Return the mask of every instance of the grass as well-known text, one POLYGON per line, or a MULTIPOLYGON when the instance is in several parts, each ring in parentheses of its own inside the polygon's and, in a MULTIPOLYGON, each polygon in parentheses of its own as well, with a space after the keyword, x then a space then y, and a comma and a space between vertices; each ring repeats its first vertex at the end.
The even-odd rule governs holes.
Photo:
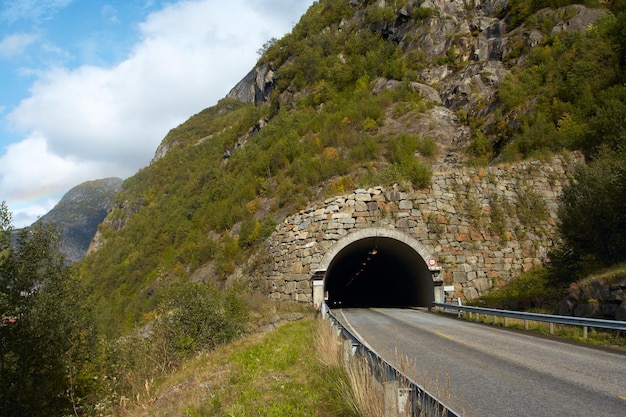
POLYGON ((346 376, 339 368, 325 365, 315 354, 316 320, 309 318, 287 324, 272 332, 254 334, 210 352, 203 353, 188 361, 176 372, 157 381, 146 381, 144 393, 120 405, 118 415, 127 417, 150 416, 183 416, 187 417, 220 416, 356 416, 340 391, 346 376))
MULTIPOLYGON (((288 323, 269 333, 256 333, 188 360, 177 370, 161 378, 146 380, 134 398, 121 397, 120 403, 100 415, 129 417, 162 416, 200 417, 205 416, 250 416, 377 417, 388 414, 384 400, 385 382, 376 377, 370 363, 361 355, 345 355, 342 339, 328 321, 309 317, 298 321, 288 323)), ((411 365, 406 358, 397 365, 405 373, 411 365)))
MULTIPOLYGON (((529 321, 527 325, 520 319, 507 318, 505 327, 538 333, 544 335, 549 335, 574 341, 603 347, 626 350, 626 338, 619 334, 614 330, 595 329, 591 328, 588 331, 587 338, 583 338, 583 328, 579 326, 553 324, 553 330, 551 335, 550 328, 550 324, 545 322, 529 321)), ((475 314, 462 313, 461 318, 467 320, 491 325, 504 326, 504 318, 491 315, 475 314)))
POLYGON ((356 357, 344 357, 343 342, 329 322, 320 320, 317 325, 316 348, 320 362, 324 365, 327 370, 333 370, 335 376, 334 385, 343 398, 344 403, 348 406, 348 411, 363 417, 375 417, 384 415, 384 395, 382 385, 376 381, 371 368, 364 358, 356 357))

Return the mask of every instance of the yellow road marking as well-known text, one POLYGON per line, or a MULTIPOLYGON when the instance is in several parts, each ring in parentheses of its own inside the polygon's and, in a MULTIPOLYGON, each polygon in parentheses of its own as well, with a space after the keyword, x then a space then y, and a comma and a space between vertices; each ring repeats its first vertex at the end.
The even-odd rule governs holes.
POLYGON ((459 340, 453 337, 440 332, 433 332, 437 335, 444 338, 454 342, 472 349, 477 349, 476 347, 471 344, 461 340, 459 340))
POLYGON ((435 332, 435 334, 444 338, 455 341, 455 339, 454 338, 450 336, 439 332, 435 332))
POLYGON ((618 396, 619 399, 626 401, 626 396, 618 396))
MULTIPOLYGON (((445 338, 461 345, 474 349, 477 348, 469 343, 456 339, 453 337, 440 332, 432 332, 441 337, 445 338)), ((416 324, 407 319, 402 318, 380 310, 373 309, 381 314, 386 315, 392 317, 397 320, 404 322, 414 327, 418 327, 416 324)))

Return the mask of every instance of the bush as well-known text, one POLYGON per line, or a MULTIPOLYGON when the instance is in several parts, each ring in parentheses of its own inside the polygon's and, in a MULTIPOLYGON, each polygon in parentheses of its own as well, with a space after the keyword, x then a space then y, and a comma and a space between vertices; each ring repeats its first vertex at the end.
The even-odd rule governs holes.
POLYGON ((428 152, 429 146, 428 141, 423 140, 417 136, 404 134, 395 138, 391 138, 388 145, 389 155, 388 155, 390 162, 397 167, 397 169, 405 179, 410 181, 416 188, 421 188, 426 187, 430 184, 432 173, 431 169, 426 165, 415 157, 415 153, 420 149, 420 146, 428 152))
POLYGON ((187 357, 201 350, 210 350, 217 346, 228 342, 244 333, 247 323, 247 310, 242 298, 237 294, 237 290, 233 289, 222 292, 214 284, 192 283, 172 285, 170 294, 158 308, 159 316, 154 325, 153 344, 165 346, 164 352, 169 352, 169 356, 179 359, 187 357))

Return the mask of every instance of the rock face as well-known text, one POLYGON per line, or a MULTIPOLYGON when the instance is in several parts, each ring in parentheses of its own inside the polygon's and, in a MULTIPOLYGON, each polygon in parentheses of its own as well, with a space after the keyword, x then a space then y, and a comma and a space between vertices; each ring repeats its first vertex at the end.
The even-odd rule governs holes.
POLYGON ((526 162, 515 165, 481 169, 461 168, 446 172, 434 172, 430 189, 404 190, 397 187, 388 190, 378 187, 332 198, 285 219, 267 241, 268 259, 257 280, 271 297, 279 300, 312 301, 311 276, 319 267, 323 257, 345 236, 367 228, 380 228, 404 234, 420 242, 428 253, 436 257, 443 270, 443 279, 446 285, 455 285, 457 297, 472 299, 486 292, 495 285, 543 263, 553 242, 558 201, 562 186, 571 176, 574 163, 582 160, 578 154, 546 161, 526 162))
MULTIPOLYGON (((398 43, 407 53, 416 52, 423 54, 433 63, 445 58, 446 64, 428 66, 418 74, 422 82, 414 84, 434 89, 427 92, 428 98, 437 105, 443 105, 455 111, 463 107, 467 112, 485 111, 485 104, 495 100, 495 91, 507 73, 504 60, 510 52, 521 44, 533 47, 539 44, 545 36, 562 31, 582 33, 606 11, 599 9, 591 9, 578 5, 561 8, 558 13, 554 10, 546 9, 538 13, 538 19, 551 19, 555 21, 550 33, 543 33, 538 29, 521 26, 512 31, 501 16, 508 4, 508 0, 409 0, 398 12, 394 22, 370 23, 369 28, 398 43), (425 18, 413 18, 421 14, 425 18)), ((280 68, 274 68, 271 63, 263 63, 252 69, 227 95, 246 103, 260 104, 268 101, 275 87, 276 75, 280 68)), ((351 27, 367 27, 367 15, 362 1, 355 0, 350 2, 355 11, 351 20, 341 22, 340 29, 351 27)), ((283 104, 292 101, 299 92, 281 92, 283 104)), ((516 60, 509 57, 508 65, 514 65, 516 60)), ((381 0, 378 5, 383 8, 388 2, 381 0)), ((283 65, 289 65, 293 57, 287 60, 283 65)))
POLYGON ((608 279, 600 277, 596 279, 592 278, 580 283, 571 284, 568 291, 568 296, 560 302, 557 308, 556 314, 581 317, 612 319, 626 321, 626 277, 620 277, 613 279, 608 279))
POLYGON ((249 72, 227 95, 227 97, 234 98, 245 103, 254 104, 259 104, 268 101, 273 90, 275 73, 268 64, 261 64, 249 72))
POLYGON ((122 183, 121 178, 107 178, 104 179, 86 182, 71 189, 52 210, 38 220, 46 224, 55 223, 61 230, 61 251, 69 261, 76 262, 82 259, 85 255, 92 239, 96 233, 98 226, 110 211, 115 194, 120 190, 122 183))

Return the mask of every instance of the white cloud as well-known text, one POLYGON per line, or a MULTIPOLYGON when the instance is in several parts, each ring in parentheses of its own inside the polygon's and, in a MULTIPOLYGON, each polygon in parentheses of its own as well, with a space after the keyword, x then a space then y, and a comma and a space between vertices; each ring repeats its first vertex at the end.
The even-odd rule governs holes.
POLYGON ((110 68, 85 66, 72 70, 57 67, 46 72, 31 86, 30 95, 8 114, 7 119, 12 128, 26 136, 22 143, 12 145, 0 159, 0 199, 6 199, 17 220, 34 194, 42 193, 50 187, 66 191, 83 181, 110 176, 126 177, 149 163, 158 145, 168 131, 199 111, 216 103, 252 68, 258 57, 256 52, 270 37, 279 37, 290 30, 292 25, 313 0, 283 1, 280 8, 271 0, 217 2, 205 0, 178 2, 150 15, 140 26, 142 37, 126 60, 110 68), (289 8, 296 10, 290 22, 287 16, 289 8))
POLYGON ((65 192, 77 184, 96 178, 102 178, 106 172, 114 168, 101 163, 89 161, 78 161, 71 158, 62 158, 49 152, 44 138, 35 134, 20 142, 9 146, 5 154, 0 157, 0 189, 3 195, 8 195, 7 204, 14 213, 14 224, 18 227, 30 224, 38 217, 48 212, 65 192))
POLYGON ((38 37, 34 34, 24 33, 18 33, 7 36, 0 41, 0 56, 7 57, 11 57, 23 54, 26 49, 35 42, 36 42, 38 37))

